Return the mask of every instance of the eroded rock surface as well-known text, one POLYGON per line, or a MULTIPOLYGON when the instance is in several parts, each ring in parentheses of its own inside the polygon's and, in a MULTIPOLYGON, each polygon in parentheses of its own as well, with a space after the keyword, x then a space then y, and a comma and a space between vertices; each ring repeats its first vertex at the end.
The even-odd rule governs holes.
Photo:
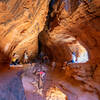
POLYGON ((46 19, 46 18, 48 11, 48 7, 49 1, 47 0, 20 0, 6 0, 2 1, 2 0, 0 2, 0 47, 2 52, 4 52, 4 54, 7 54, 11 56, 12 54, 16 52, 19 56, 20 54, 20 58, 22 58, 23 53, 26 49, 28 51, 28 55, 32 57, 35 57, 37 55, 38 51, 38 34, 43 30, 46 19))
POLYGON ((49 17, 53 19, 47 19, 50 20, 48 28, 48 30, 44 29, 44 30, 40 35, 40 39, 42 43, 43 47, 42 50, 47 53, 51 60, 56 60, 56 61, 58 64, 59 68, 62 67, 63 62, 67 60, 68 61, 72 60, 71 59, 71 56, 73 51, 76 52, 78 58, 80 59, 86 58, 84 63, 81 59, 81 63, 67 65, 70 67, 66 69, 66 75, 75 79, 83 82, 87 86, 83 86, 89 90, 91 88, 100 93, 100 82, 99 84, 100 77, 99 73, 100 67, 99 68, 100 62, 100 55, 99 51, 100 47, 100 22, 99 24, 100 18, 100 1, 96 0, 80 0, 80 2, 77 0, 70 0, 66 0, 66 3, 59 1, 56 2, 52 8, 53 9, 49 17), (60 5, 56 5, 59 4, 60 2, 60 5), (75 5, 72 4, 74 3, 75 5), (77 7, 72 7, 75 6, 77 7), (56 25, 54 24, 57 23, 56 25))
MULTIPOLYGON (((23 54, 24 51, 27 50, 30 58, 30 56, 34 57, 37 55, 38 49, 38 36, 39 34, 39 39, 42 45, 42 50, 49 56, 50 60, 50 61, 55 60, 57 63, 58 69, 61 68, 64 61, 70 61, 72 57, 72 51, 76 52, 78 63, 68 65, 68 66, 65 71, 65 76, 70 78, 75 79, 74 80, 82 83, 82 86, 79 87, 85 91, 89 91, 91 96, 91 92, 94 93, 98 94, 98 95, 100 99, 100 55, 99 51, 100 47, 100 1, 98 0, 65 0, 65 2, 62 0, 53 0, 49 6, 50 1, 46 0, 13 0, 1 0, 0 3, 0 63, 3 62, 9 63, 11 55, 15 52, 20 55, 20 59, 22 58, 23 54), (48 14, 48 10, 49 8, 49 12, 48 14), (46 21, 46 17, 47 15, 47 19, 46 21), (45 29, 44 27, 45 24, 45 29)), ((85 100, 86 99, 84 95, 80 94, 81 95, 79 100, 82 100, 83 95, 85 100)), ((75 91, 77 89, 75 89, 71 91, 75 91)), ((2 63, 2 67, 4 67, 3 65, 2 63)), ((77 92, 76 97, 78 94, 77 92)))

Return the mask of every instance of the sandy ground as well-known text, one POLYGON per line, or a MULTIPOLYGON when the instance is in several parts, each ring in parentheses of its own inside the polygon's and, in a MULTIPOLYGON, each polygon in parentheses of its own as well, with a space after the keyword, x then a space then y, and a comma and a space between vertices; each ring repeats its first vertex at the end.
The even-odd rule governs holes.
POLYGON ((12 69, 5 68, 5 70, 4 68, 1 72, 0 70, 0 100, 26 100, 26 97, 24 91, 23 85, 21 79, 19 75, 19 71, 20 73, 22 69, 14 69, 16 68, 12 69))
MULTIPOLYGON (((52 71, 51 69, 45 66, 45 67, 49 69, 46 72, 45 81, 44 79, 43 87, 40 91, 40 89, 38 89, 37 82, 35 80, 35 76, 30 74, 29 76, 29 74, 23 75, 22 79, 24 90, 25 88, 25 92, 27 100, 99 100, 98 95, 94 92, 85 91, 81 88, 83 84, 80 82, 75 81, 74 79, 70 79, 64 76, 63 71, 61 74, 61 71, 57 70, 52 71), (48 91, 54 91, 53 93, 48 91), (60 94, 63 97, 59 97, 60 94), (59 96, 57 92, 59 91, 59 96), (56 90, 55 92, 55 88, 57 88, 56 90), (34 84, 31 83, 33 82, 34 84)), ((29 68, 28 70, 30 70, 29 68)))
MULTIPOLYGON (((38 87, 38 79, 36 75, 34 74, 32 74, 33 69, 35 64, 32 65, 32 67, 29 63, 28 65, 24 65, 24 69, 23 67, 20 68, 16 66, 17 67, 11 67, 9 70, 8 68, 1 71, 0 74, 0 100, 99 100, 98 95, 94 92, 84 91, 81 87, 83 84, 72 79, 66 78, 62 71, 56 70, 52 71, 51 68, 44 65, 41 66, 45 66, 44 68, 48 69, 44 72, 46 73, 45 77, 43 81, 43 86, 40 90, 38 87)), ((40 67, 39 65, 38 69, 40 67)))

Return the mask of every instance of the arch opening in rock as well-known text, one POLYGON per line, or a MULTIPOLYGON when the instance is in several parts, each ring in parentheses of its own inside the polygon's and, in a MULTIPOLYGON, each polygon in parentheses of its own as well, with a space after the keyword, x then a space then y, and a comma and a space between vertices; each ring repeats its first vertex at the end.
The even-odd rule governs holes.
POLYGON ((76 62, 74 63, 86 63, 89 59, 88 52, 84 46, 79 43, 79 41, 77 41, 77 42, 69 44, 68 45, 69 49, 70 47, 71 52, 75 52, 76 54, 76 62))

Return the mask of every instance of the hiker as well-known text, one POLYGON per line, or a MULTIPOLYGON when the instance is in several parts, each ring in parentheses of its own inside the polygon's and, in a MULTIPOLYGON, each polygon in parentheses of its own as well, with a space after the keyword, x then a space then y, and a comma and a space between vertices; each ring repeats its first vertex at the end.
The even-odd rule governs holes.
POLYGON ((46 71, 40 71, 40 76, 42 80, 44 80, 45 72, 46 71))
POLYGON ((63 64, 62 69, 61 67, 62 72, 65 72, 67 67, 67 63, 69 62, 65 61, 63 64))
POLYGON ((20 63, 19 60, 19 56, 15 53, 14 53, 12 58, 12 62, 11 63, 15 65, 19 64, 20 63))
POLYGON ((73 63, 77 63, 77 62, 76 59, 77 61, 76 54, 75 52, 72 52, 72 60, 68 62, 68 64, 73 63))
POLYGON ((39 56, 41 60, 42 58, 43 60, 44 53, 41 51, 39 56))
POLYGON ((65 70, 67 66, 67 61, 65 61, 63 65, 62 69, 65 70))
POLYGON ((52 72, 56 67, 56 62, 54 60, 52 63, 52 72))
POLYGON ((43 58, 43 62, 46 64, 47 63, 49 63, 49 59, 48 56, 44 56, 43 58))
POLYGON ((35 74, 38 75, 38 86, 40 90, 43 86, 43 82, 45 74, 45 72, 43 71, 39 71, 35 74))
POLYGON ((24 52, 24 63, 28 63, 28 54, 26 50, 24 52))
POLYGON ((76 53, 74 52, 72 52, 72 63, 75 63, 76 61, 76 53))

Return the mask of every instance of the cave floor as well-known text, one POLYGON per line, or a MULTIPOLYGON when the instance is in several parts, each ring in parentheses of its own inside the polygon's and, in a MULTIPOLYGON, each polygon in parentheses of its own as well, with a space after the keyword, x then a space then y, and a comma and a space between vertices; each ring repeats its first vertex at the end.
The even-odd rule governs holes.
POLYGON ((92 92, 86 91, 81 88, 83 84, 83 83, 76 81, 65 76, 61 70, 57 70, 57 69, 52 71, 50 67, 43 64, 39 65, 37 62, 37 65, 44 67, 46 74, 44 78, 42 87, 40 90, 38 87, 38 83, 36 75, 33 74, 33 69, 35 65, 35 63, 31 65, 29 64, 24 65, 24 67, 13 67, 9 69, 4 70, 4 72, 0 73, 0 100, 95 100, 99 100, 97 94, 94 92, 92 92), (26 96, 26 99, 25 98, 26 96))

